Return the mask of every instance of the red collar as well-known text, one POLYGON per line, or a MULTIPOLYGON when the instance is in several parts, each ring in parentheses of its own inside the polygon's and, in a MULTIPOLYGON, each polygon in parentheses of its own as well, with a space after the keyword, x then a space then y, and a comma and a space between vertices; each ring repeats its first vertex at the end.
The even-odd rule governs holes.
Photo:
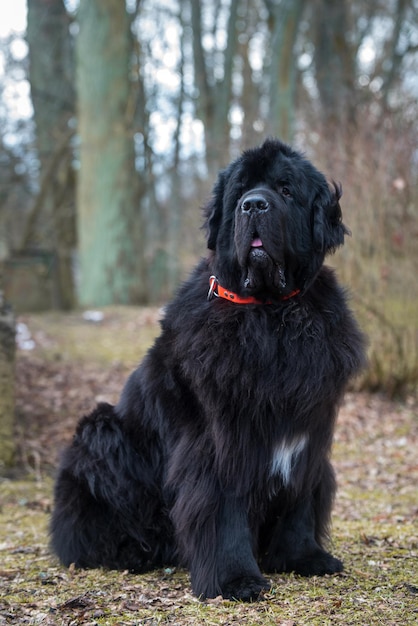
MULTIPOLYGON (((210 300, 213 296, 220 297, 237 304, 271 304, 271 301, 263 301, 251 296, 243 297, 221 286, 216 276, 212 275, 209 280, 210 287, 208 293, 208 300, 210 300)), ((280 299, 287 300, 300 293, 300 289, 296 289, 280 299)))

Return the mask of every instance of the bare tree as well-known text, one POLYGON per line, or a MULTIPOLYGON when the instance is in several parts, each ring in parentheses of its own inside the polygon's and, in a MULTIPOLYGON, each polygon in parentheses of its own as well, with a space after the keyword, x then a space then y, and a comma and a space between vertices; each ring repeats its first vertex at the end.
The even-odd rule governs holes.
POLYGON ((320 100, 320 109, 322 116, 322 131, 327 138, 331 145, 339 135, 343 134, 349 136, 355 126, 356 107, 355 58, 348 36, 350 31, 349 6, 346 0, 335 2, 331 0, 317 0, 313 15, 314 23, 314 58, 317 84, 320 100))
POLYGON ((129 70, 131 49, 130 40, 130 20, 123 3, 118 0, 81 0, 78 15, 80 28, 77 43, 78 118, 80 142, 80 170, 78 180, 78 217, 80 268, 80 300, 82 304, 99 306, 114 303, 131 303, 145 300, 146 295, 146 279, 141 261, 140 214, 135 192, 135 175, 132 118, 129 111, 130 95, 129 70))
POLYGON ((74 182, 70 141, 74 133, 68 123, 74 116, 75 100, 73 78, 73 63, 69 27, 69 19, 62 0, 28 0, 28 15, 27 38, 29 46, 29 73, 36 131, 36 141, 40 170, 39 193, 29 214, 20 245, 22 249, 34 244, 48 248, 53 251, 57 260, 57 306, 66 309, 71 308, 75 300, 72 265, 72 259, 76 243, 75 229, 74 182))
POLYGON ((5 303, 1 289, 1 275, 0 278, 0 470, 5 466, 10 466, 13 462, 15 450, 14 435, 14 371, 15 349, 15 322, 13 314, 10 308, 5 303))
POLYGON ((388 39, 384 51, 384 60, 381 65, 383 72, 382 97, 382 110, 386 112, 389 105, 389 100, 392 90, 399 86, 402 75, 401 68, 403 62, 408 55, 415 55, 418 51, 418 45, 416 40, 412 39, 410 31, 411 26, 417 23, 418 15, 418 6, 411 0, 397 0, 393 17, 393 27, 391 35, 388 39), (400 42, 403 38, 403 44, 400 42))
POLYGON ((216 33, 218 26, 217 21, 220 15, 220 6, 212 7, 212 24, 203 22, 202 3, 191 0, 190 4, 191 12, 191 24, 193 36, 193 55, 195 83, 198 90, 198 97, 196 101, 196 113, 203 123, 205 131, 206 155, 209 172, 213 175, 225 158, 225 153, 229 156, 230 127, 229 116, 231 102, 234 60, 237 49, 237 30, 236 25, 239 0, 231 0, 225 29, 226 35, 226 44, 221 52, 216 45, 216 33), (203 36, 212 27, 213 49, 205 50, 203 43, 203 36))
POLYGON ((297 57, 295 53, 295 45, 300 25, 300 20, 304 6, 305 0, 264 0, 269 12, 268 22, 271 35, 269 49, 269 66, 267 70, 269 81, 269 114, 266 126, 267 134, 278 136, 283 140, 289 142, 293 139, 295 119, 296 95, 297 57))
MULTIPOLYGON (((324 157, 324 169, 337 162, 352 162, 352 139, 360 131, 384 137, 383 122, 404 124, 403 113, 407 108, 408 121, 416 116, 416 99, 407 97, 405 74, 416 74, 417 0, 378 1, 288 0, 172 0, 139 0, 130 3, 128 16, 123 2, 81 0, 79 13, 78 66, 80 151, 79 216, 82 303, 165 299, 201 248, 189 233, 200 220, 195 205, 205 197, 218 170, 236 154, 270 134, 290 141, 299 140, 324 157), (365 50, 373 53, 365 64, 365 50), (99 285, 94 297, 92 283, 99 285)), ((69 203, 71 181, 68 157, 75 153, 68 150, 68 119, 63 114, 63 95, 56 69, 47 67, 53 54, 41 62, 44 49, 60 46, 63 69, 69 22, 61 0, 29 0, 29 40, 31 44, 31 79, 40 158, 41 168, 39 191, 24 229, 22 244, 52 242, 56 250, 68 251, 73 230, 57 207, 69 203), (53 20, 62 17, 59 41, 54 40, 53 20), (61 112, 65 125, 52 124, 61 112), (47 116, 49 98, 56 110, 47 116), (51 83, 51 93, 42 85, 51 83)))

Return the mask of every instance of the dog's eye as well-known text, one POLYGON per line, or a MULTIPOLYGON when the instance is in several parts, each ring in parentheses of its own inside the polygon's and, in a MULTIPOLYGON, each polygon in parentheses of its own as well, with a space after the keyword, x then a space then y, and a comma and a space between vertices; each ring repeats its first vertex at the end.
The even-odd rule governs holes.
POLYGON ((292 195, 289 187, 285 185, 280 185, 280 191, 284 196, 289 197, 292 195))

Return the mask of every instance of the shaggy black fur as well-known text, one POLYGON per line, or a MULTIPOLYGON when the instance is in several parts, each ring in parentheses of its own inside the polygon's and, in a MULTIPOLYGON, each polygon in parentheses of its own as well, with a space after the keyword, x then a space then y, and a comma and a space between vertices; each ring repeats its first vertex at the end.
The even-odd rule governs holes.
POLYGON ((201 261, 165 312, 161 334, 138 369, 131 375, 115 408, 103 403, 80 421, 72 444, 65 452, 57 478, 51 530, 53 548, 65 566, 120 568, 141 572, 153 567, 180 563, 190 568, 192 588, 197 596, 253 600, 270 585, 260 572, 293 571, 303 575, 331 574, 342 570, 342 563, 325 550, 335 486, 334 475, 329 460, 336 412, 348 379, 364 364, 363 340, 332 271, 322 266, 325 255, 341 245, 347 232, 341 220, 340 191, 299 154, 278 141, 268 140, 261 147, 246 152, 220 174, 206 213, 210 258, 201 261), (259 298, 263 304, 238 304, 207 296, 211 274, 228 290, 259 298))

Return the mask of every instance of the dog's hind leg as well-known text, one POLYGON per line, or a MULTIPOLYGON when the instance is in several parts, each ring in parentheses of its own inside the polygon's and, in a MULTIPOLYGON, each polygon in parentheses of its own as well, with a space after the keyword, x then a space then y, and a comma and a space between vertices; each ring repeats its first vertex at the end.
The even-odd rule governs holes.
MULTIPOLYGON (((80 421, 72 444, 64 453, 55 486, 55 503, 51 523, 51 546, 63 563, 68 566, 72 563, 80 567, 103 567, 143 571, 172 560, 174 552, 171 525, 163 507, 157 479, 149 462, 150 449, 145 457, 140 456, 125 433, 123 423, 110 405, 100 404, 93 413, 80 421)), ((157 453, 153 450, 154 459, 157 453)))

